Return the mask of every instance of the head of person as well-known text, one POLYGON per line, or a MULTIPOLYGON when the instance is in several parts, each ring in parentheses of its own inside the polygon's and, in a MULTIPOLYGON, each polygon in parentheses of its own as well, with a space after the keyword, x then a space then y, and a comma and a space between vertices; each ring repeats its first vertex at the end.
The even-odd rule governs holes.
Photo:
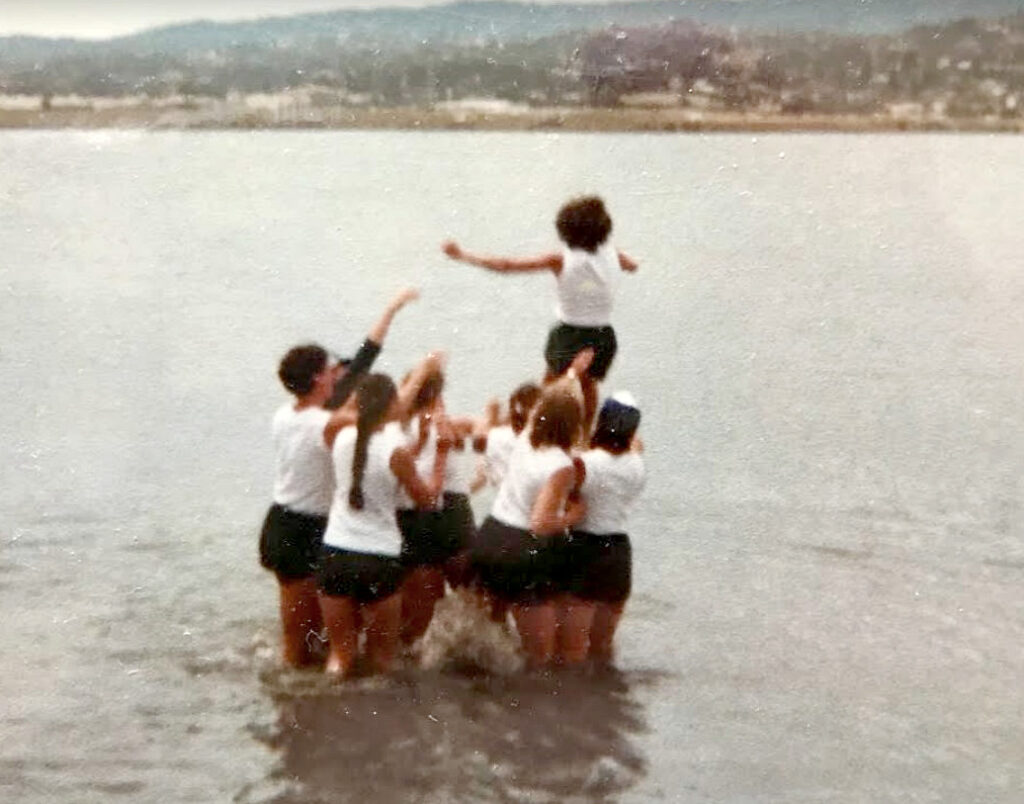
POLYGON ((362 484, 366 463, 369 440, 374 431, 394 415, 397 399, 397 390, 392 380, 387 375, 374 373, 363 378, 356 391, 357 416, 357 433, 352 466, 352 480, 349 497, 349 504, 353 509, 362 510, 364 503, 362 484))
POLYGON ((571 394, 559 388, 543 394, 535 407, 530 435, 531 446, 536 449, 552 446, 568 450, 576 443, 582 431, 583 421, 583 410, 578 400, 571 394))
POLYGON ((541 396, 541 388, 533 383, 525 383, 517 388, 509 397, 509 406, 510 424, 513 431, 517 435, 524 430, 529 420, 530 415, 541 396))
POLYGON ((291 348, 281 360, 278 369, 278 376, 285 388, 296 397, 305 397, 316 391, 329 394, 333 384, 343 370, 340 363, 336 363, 322 346, 315 344, 304 344, 291 348))
POLYGON ((627 392, 618 392, 604 402, 599 412, 596 425, 590 443, 591 448, 599 448, 615 454, 620 454, 629 450, 633 438, 640 424, 641 414, 635 399, 627 392))
POLYGON ((556 218, 556 227, 560 238, 570 248, 593 252, 607 240, 612 230, 612 221, 601 198, 593 195, 573 199, 566 203, 559 211, 556 218))

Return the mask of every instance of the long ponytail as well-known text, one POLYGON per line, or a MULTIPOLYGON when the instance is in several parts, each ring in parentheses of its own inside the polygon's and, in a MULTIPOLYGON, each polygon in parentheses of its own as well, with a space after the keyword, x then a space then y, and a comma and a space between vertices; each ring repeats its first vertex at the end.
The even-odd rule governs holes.
POLYGON ((364 506, 362 483, 367 457, 369 439, 373 431, 383 420, 396 394, 396 389, 392 380, 385 374, 369 374, 361 382, 356 393, 358 410, 357 431, 352 467, 352 481, 349 496, 349 506, 356 510, 362 510, 364 506))

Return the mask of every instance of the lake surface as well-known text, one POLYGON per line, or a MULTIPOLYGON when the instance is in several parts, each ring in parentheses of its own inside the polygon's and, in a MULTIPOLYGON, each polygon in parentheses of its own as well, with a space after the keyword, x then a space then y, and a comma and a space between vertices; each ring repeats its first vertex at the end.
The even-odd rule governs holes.
POLYGON ((0 444, 0 607, 3 611, 0 798, 8 801, 275 802, 396 801, 1019 801, 1024 781, 1024 291, 1019 224, 1024 217, 1024 139, 1008 136, 688 135, 684 136, 437 133, 160 133, 0 132, 0 444), (397 318, 378 366, 398 375, 429 347, 450 351, 448 409, 470 412, 538 373, 554 300, 550 277, 499 277, 442 259, 437 244, 449 236, 478 251, 532 253, 555 247, 552 217, 563 199, 587 190, 604 195, 615 221, 614 241, 641 261, 640 273, 624 278, 615 318, 621 346, 606 389, 629 388, 643 407, 650 482, 633 522, 635 589, 619 634, 619 673, 603 678, 486 676, 407 668, 392 680, 328 686, 317 675, 278 668, 276 583, 257 564, 256 535, 272 486, 269 416, 284 397, 274 374, 281 353, 309 338, 351 353, 397 287, 418 284, 424 297, 397 318))

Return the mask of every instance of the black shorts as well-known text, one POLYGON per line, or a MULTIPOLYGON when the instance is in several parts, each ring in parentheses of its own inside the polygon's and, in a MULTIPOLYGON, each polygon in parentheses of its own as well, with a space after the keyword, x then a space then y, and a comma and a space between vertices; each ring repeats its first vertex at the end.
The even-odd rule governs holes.
POLYGON ((464 494, 444 492, 442 509, 437 511, 398 510, 397 519, 402 535, 402 560, 406 567, 437 566, 443 565, 472 542, 475 538, 475 525, 468 497, 464 494))
POLYGON ((259 542, 260 562, 263 567, 275 572, 281 581, 301 580, 315 574, 319 558, 322 539, 327 523, 327 517, 300 513, 275 503, 270 507, 264 521, 259 542))
POLYGON ((632 561, 630 539, 625 533, 605 534, 595 534, 582 531, 572 531, 565 543, 562 568, 563 572, 562 583, 569 593, 584 600, 612 604, 624 602, 629 596, 631 589, 632 561))
POLYGON ((539 537, 528 531, 510 526, 488 517, 480 528, 477 542, 470 552, 473 573, 482 587, 500 600, 510 603, 526 603, 543 601, 565 590, 560 580, 564 575, 562 564, 564 549, 564 537, 539 537))
POLYGON ((602 380, 608 371, 617 351, 617 341, 614 329, 610 326, 594 327, 581 327, 563 323, 559 323, 550 331, 544 353, 547 366, 550 373, 557 376, 563 374, 569 367, 576 355, 587 346, 593 348, 595 353, 593 361, 588 371, 589 376, 597 380, 602 380))
POLYGON ((351 598, 360 603, 371 603, 390 596, 398 591, 406 576, 406 570, 399 557, 385 556, 343 550, 324 545, 322 549, 317 576, 318 589, 325 595, 351 598))

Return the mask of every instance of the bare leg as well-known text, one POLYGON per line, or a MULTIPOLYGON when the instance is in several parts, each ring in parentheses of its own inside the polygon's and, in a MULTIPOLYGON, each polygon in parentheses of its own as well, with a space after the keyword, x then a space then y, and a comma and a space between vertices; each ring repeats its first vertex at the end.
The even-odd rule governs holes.
POLYGON ((358 607, 353 598, 321 594, 319 600, 324 621, 327 627, 329 646, 326 668, 327 673, 342 678, 350 673, 355 660, 358 644, 358 607))
POLYGON ((404 645, 410 645, 425 634, 433 616, 435 605, 444 596, 444 574, 442 569, 433 567, 419 567, 410 572, 402 587, 401 604, 401 639, 404 645))
POLYGON ((556 640, 557 622, 555 606, 549 602, 513 606, 513 614, 527 657, 527 665, 529 669, 539 669, 548 665, 553 658, 556 640))
POLYGON ((598 397, 598 381, 593 378, 588 374, 584 374, 580 379, 583 396, 583 408, 584 418, 583 423, 584 437, 584 441, 588 441, 593 428, 594 419, 597 411, 598 397))
POLYGON ((362 606, 363 619, 366 629, 366 651, 370 666, 375 673, 386 673, 390 668, 398 648, 401 627, 402 597, 401 593, 396 593, 390 596, 362 606))
POLYGON ((590 641, 590 634, 596 608, 593 602, 570 596, 559 599, 558 608, 557 662, 566 666, 580 664, 587 658, 590 641))
POLYGON ((317 588, 315 578, 287 581, 279 579, 279 594, 283 641, 283 659, 286 664, 297 667, 309 664, 313 659, 310 649, 311 634, 319 635, 323 623, 317 598, 317 588))
POLYGON ((599 663, 610 664, 612 660, 613 650, 613 638, 624 608, 624 603, 609 604, 605 603, 599 603, 596 608, 590 632, 590 657, 599 663))

